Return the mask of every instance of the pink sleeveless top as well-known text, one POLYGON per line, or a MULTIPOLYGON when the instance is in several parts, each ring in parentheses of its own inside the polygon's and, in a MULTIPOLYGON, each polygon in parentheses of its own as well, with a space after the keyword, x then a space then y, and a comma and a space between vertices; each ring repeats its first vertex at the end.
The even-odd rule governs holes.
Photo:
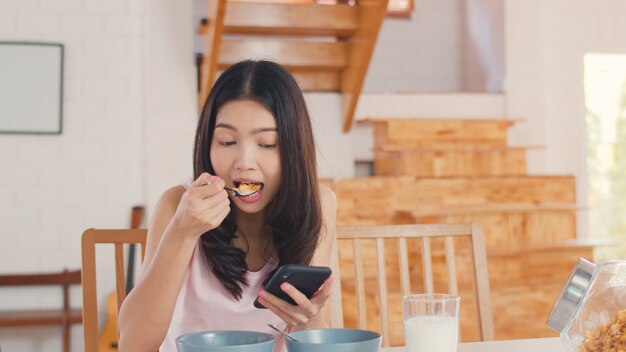
POLYGON ((178 336, 192 332, 212 330, 243 330, 265 332, 275 336, 275 352, 284 350, 284 341, 282 336, 270 328, 267 324, 272 323, 284 330, 287 324, 268 309, 258 309, 252 304, 262 288, 262 284, 268 273, 277 267, 277 259, 273 256, 259 272, 246 272, 249 286, 244 288, 241 300, 236 301, 207 267, 199 242, 195 248, 181 289, 176 304, 168 332, 159 350, 161 352, 177 352, 175 340, 178 336))

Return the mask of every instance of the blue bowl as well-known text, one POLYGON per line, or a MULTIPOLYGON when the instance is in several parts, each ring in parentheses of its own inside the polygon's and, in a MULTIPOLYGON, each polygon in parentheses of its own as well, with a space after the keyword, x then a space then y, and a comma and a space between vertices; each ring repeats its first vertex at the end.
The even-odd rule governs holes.
POLYGON ((313 329, 311 330, 304 330, 291 333, 289 334, 299 341, 293 341, 289 339, 285 339, 288 352, 379 352, 382 340, 382 336, 376 332, 366 330, 350 329, 313 329))
POLYGON ((196 332, 183 335, 176 338, 176 344, 178 352, 272 352, 274 345, 274 336, 266 333, 247 331, 205 331, 203 332, 196 332))

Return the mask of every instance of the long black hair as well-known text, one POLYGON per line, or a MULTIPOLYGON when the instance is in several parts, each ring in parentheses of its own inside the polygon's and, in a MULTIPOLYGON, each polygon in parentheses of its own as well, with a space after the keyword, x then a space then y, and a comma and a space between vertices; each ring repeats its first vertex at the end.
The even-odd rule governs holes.
MULTIPOLYGON (((233 100, 252 100, 264 106, 275 117, 278 131, 278 143, 281 159, 281 184, 275 197, 269 204, 265 216, 272 235, 271 239, 280 264, 309 264, 317 247, 322 226, 322 215, 318 185, 315 146, 311 123, 303 95, 294 78, 285 68, 273 62, 247 60, 235 64, 222 73, 215 83, 204 105, 197 128, 194 149, 194 179, 204 172, 215 174, 210 159, 210 151, 217 115, 221 107, 233 100)), ((245 260, 246 253, 233 245, 237 228, 236 216, 231 202, 231 211, 221 225, 201 236, 201 243, 208 267, 235 299, 241 299, 244 286, 248 285, 245 275, 248 269, 245 260)))

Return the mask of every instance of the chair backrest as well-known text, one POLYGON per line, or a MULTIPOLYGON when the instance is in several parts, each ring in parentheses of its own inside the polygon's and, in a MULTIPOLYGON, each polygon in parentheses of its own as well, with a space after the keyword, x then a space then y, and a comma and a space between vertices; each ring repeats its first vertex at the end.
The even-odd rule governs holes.
POLYGON ((71 270, 65 269, 61 272, 30 274, 20 274, 0 275, 0 286, 39 286, 62 285, 66 285, 81 284, 81 270, 71 270))
POLYGON ((337 242, 335 241, 332 248, 331 257, 331 267, 334 271, 335 281, 333 282, 333 286, 330 298, 329 297, 331 311, 331 315, 330 328, 343 328, 343 314, 341 292, 341 281, 339 275, 339 259, 337 242))
MULTIPOLYGON (((83 285, 83 313, 85 350, 97 350, 98 342, 98 302, 96 284, 96 244, 115 244, 115 262, 117 309, 118 313, 126 294, 126 285, 124 269, 125 263, 123 252, 123 245, 132 243, 141 244, 141 257, 143 261, 147 230, 130 229, 126 230, 111 230, 89 229, 83 233, 82 241, 83 285)), ((331 327, 339 328, 343 327, 343 319, 341 301, 341 288, 340 281, 337 276, 330 299, 332 308, 331 319, 331 327)), ((336 243, 333 247, 331 258, 333 267, 338 269, 338 257, 336 243)))
MULTIPOLYGON (((411 293, 411 271, 409 265, 409 250, 406 239, 418 238, 417 242, 421 244, 421 250, 411 251, 417 253, 417 257, 421 257, 421 268, 424 293, 434 293, 433 274, 433 248, 430 240, 442 236, 443 245, 441 249, 444 257, 447 275, 447 293, 458 294, 455 258, 455 238, 464 237, 469 238, 474 275, 473 280, 474 293, 476 298, 479 323, 479 332, 481 340, 493 340, 494 336, 491 309, 487 265, 482 230, 478 224, 424 224, 367 226, 337 226, 337 241, 351 240, 352 244, 355 276, 354 291, 357 303, 357 324, 360 329, 366 329, 366 309, 365 276, 372 276, 363 269, 364 261, 362 241, 375 240, 375 255, 378 289, 380 324, 384 338, 383 342, 387 347, 390 341, 389 334, 388 289, 385 250, 385 240, 396 239, 398 243, 397 256, 399 264, 399 273, 400 289, 403 296, 411 293)), ((375 259, 367 257, 368 264, 375 259)))
POLYGON ((88 229, 83 233, 82 240, 82 270, 83 292, 83 311, 84 343, 86 351, 98 351, 98 302, 96 282, 96 245, 101 244, 114 244, 114 260, 116 279, 116 285, 117 313, 126 295, 125 265, 123 245, 128 244, 141 244, 141 259, 144 259, 147 230, 141 229, 107 230, 102 229, 88 229))
POLYGON ((67 314, 69 314, 70 306, 69 290, 71 285, 77 285, 81 284, 81 271, 64 269, 62 272, 47 273, 0 275, 0 286, 61 286, 63 290, 63 311, 67 314))

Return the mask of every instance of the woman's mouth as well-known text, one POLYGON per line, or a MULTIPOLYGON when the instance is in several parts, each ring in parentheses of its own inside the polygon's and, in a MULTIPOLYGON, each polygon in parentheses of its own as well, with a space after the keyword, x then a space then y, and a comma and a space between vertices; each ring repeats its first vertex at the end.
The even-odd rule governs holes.
POLYGON ((242 181, 235 181, 234 184, 240 196, 244 197, 251 196, 256 193, 262 190, 264 186, 264 184, 260 182, 242 181))
POLYGON ((257 201, 261 198, 264 186, 263 182, 258 182, 250 180, 234 180, 235 189, 231 189, 236 197, 244 202, 249 203, 253 203, 257 201))
POLYGON ((257 201, 262 197, 263 191, 262 189, 259 190, 249 195, 245 196, 239 196, 238 199, 244 202, 249 203, 253 203, 257 201))

